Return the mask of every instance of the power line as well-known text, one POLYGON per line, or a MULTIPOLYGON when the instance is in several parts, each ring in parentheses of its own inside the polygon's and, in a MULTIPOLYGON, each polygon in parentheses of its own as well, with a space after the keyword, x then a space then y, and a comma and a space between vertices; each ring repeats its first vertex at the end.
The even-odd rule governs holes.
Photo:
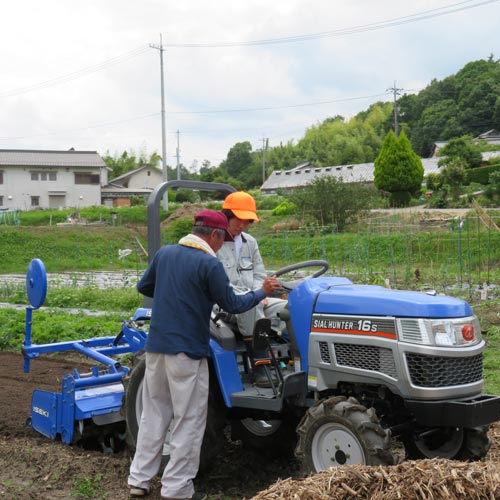
POLYGON ((165 45, 172 48, 215 48, 268 45, 275 44, 281 44, 306 41, 324 38, 341 36, 383 29, 442 16, 474 8, 499 1, 500 0, 484 0, 472 5, 464 5, 477 0, 466 0, 445 6, 408 15, 377 22, 334 30, 309 34, 291 36, 272 39, 265 39, 249 41, 235 42, 184 43, 170 43, 165 45))
POLYGON ((383 93, 363 96, 361 96, 344 98, 306 103, 295 104, 291 105, 273 106, 249 108, 238 108, 232 109, 210 110, 188 111, 175 111, 167 112, 167 114, 199 114, 222 113, 230 113, 247 112, 262 111, 295 108, 320 105, 352 101, 354 100, 369 99, 385 96, 387 95, 387 91, 383 93))
MULTIPOLYGON (((356 100, 377 98, 388 95, 388 90, 384 93, 330 100, 279 106, 272 106, 256 108, 243 108, 237 109, 194 111, 170 112, 166 111, 165 114, 197 114, 220 113, 251 112, 293 108, 322 105, 356 100)), ((71 132, 76 132, 112 126, 158 116, 159 112, 156 112, 111 122, 107 122, 99 124, 71 129, 66 129, 61 131, 48 133, 24 136, 20 136, 0 137, 0 140, 5 140, 26 139, 36 137, 41 137, 51 135, 56 135, 71 132)), ((234 129, 218 130, 210 129, 210 132, 223 132, 246 131, 250 129, 234 129)), ((206 130, 184 130, 183 133, 206 133, 206 130)))
POLYGON ((95 65, 88 66, 74 72, 35 84, 29 86, 2 92, 0 92, 0 98, 15 96, 37 90, 43 89, 77 79, 102 70, 115 65, 126 61, 141 54, 147 50, 147 46, 142 46, 121 55, 113 57, 95 65))

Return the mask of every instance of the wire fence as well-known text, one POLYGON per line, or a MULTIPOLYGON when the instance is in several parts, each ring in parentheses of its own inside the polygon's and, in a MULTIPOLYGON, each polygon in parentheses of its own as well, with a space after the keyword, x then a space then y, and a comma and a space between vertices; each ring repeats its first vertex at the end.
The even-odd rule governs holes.
MULTIPOLYGON (((485 217, 462 212, 441 214, 434 212, 432 216, 424 218, 416 214, 401 218, 384 213, 371 218, 346 233, 337 233, 330 227, 309 227, 294 231, 265 229, 258 224, 250 227, 251 233, 257 238, 266 269, 273 271, 290 264, 313 259, 321 259, 330 262, 330 274, 347 277, 357 283, 371 283, 403 289, 422 289, 429 288, 448 293, 484 293, 485 289, 493 294, 500 278, 500 215, 485 217)), ((145 249, 137 237, 129 238, 129 242, 121 247, 110 241, 103 245, 72 242, 63 247, 53 239, 42 242, 36 239, 23 241, 25 256, 36 256, 46 262, 56 259, 61 268, 72 274, 66 281, 78 286, 95 284, 99 287, 101 282, 117 283, 92 270, 82 278, 76 273, 85 269, 99 269, 118 273, 118 286, 131 286, 146 268, 148 260, 145 249)), ((165 241, 162 237, 162 243, 174 243, 177 241, 165 241)), ((57 267, 48 265, 49 270, 57 267)))
POLYGON ((322 232, 321 227, 309 234, 294 231, 260 235, 259 240, 262 255, 269 269, 275 269, 293 262, 311 259, 323 259, 329 261, 332 274, 346 276, 357 282, 376 283, 401 288, 431 288, 449 292, 455 290, 481 293, 485 288, 495 289, 500 275, 500 233, 494 220, 485 221, 478 217, 439 218, 416 221, 393 221, 380 218, 358 227, 356 232, 339 234, 322 232))

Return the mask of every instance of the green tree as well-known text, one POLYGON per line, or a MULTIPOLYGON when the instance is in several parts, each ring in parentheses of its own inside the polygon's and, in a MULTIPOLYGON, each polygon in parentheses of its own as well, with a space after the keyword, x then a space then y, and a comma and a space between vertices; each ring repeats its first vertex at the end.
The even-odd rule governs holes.
POLYGON ((111 168, 112 172, 108 175, 110 179, 115 178, 144 165, 148 165, 152 167, 158 167, 161 159, 161 157, 157 152, 153 152, 149 157, 144 151, 137 155, 132 149, 128 151, 123 151, 121 154, 115 153, 112 157, 108 150, 102 158, 107 167, 111 168))
POLYGON ((481 149, 479 145, 474 144, 472 136, 468 135, 465 135, 460 137, 450 139, 448 143, 444 147, 440 149, 439 153, 440 159, 438 163, 440 166, 447 165, 451 162, 457 159, 461 159, 464 162, 465 168, 472 168, 480 166, 482 159, 481 149))
POLYGON ((443 182, 443 180, 440 174, 436 173, 431 173, 426 176, 426 185, 428 190, 433 191, 437 191, 441 189, 443 182))
POLYGON ((498 202, 500 199, 500 171, 494 171, 489 176, 489 182, 486 188, 485 193, 488 198, 494 200, 498 202))
POLYGON ((463 185, 466 181, 466 164, 464 160, 458 157, 457 157, 450 160, 447 164, 441 171, 441 176, 444 184, 450 187, 450 193, 454 201, 458 200, 463 185))
POLYGON ((252 164, 252 147, 249 141, 237 143, 230 149, 225 160, 219 166, 229 175, 236 178, 252 164))
POLYGON ((374 178, 375 186, 379 189, 391 193, 393 199, 408 199, 408 195, 403 194, 399 195, 396 193, 406 193, 411 194, 419 191, 422 183, 424 170, 420 158, 415 154, 405 133, 402 131, 397 139, 392 129, 386 136, 382 145, 381 151, 375 161, 374 178))
POLYGON ((362 183, 345 183, 332 176, 319 176, 305 187, 295 191, 288 197, 291 201, 303 215, 311 215, 322 227, 333 223, 338 231, 343 231, 348 224, 355 223, 360 215, 369 207, 374 194, 372 187, 362 183))

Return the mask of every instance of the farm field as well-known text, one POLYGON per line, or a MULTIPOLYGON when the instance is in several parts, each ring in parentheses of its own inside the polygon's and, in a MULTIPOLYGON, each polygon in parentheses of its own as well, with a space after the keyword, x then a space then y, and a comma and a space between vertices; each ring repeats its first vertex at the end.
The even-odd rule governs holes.
MULTIPOLYGON (((12 500, 56 499, 60 500, 91 499, 123 500, 129 498, 126 482, 131 456, 127 450, 114 455, 71 447, 44 437, 25 425, 29 413, 32 390, 36 388, 53 391, 60 391, 60 378, 75 367, 82 368, 86 365, 75 360, 42 358, 32 361, 30 373, 24 373, 22 356, 18 353, 0 351, 0 378, 3 382, 2 395, 2 409, 0 413, 0 499, 12 500)), ((260 455, 250 454, 242 455, 239 444, 230 442, 211 474, 200 481, 200 488, 210 493, 213 500, 232 500, 250 498, 280 478, 298 476, 298 464, 293 460, 267 460, 260 455)), ((156 482, 154 492, 147 498, 160 499, 159 482, 156 482)))
MULTIPOLYGON (((29 412, 32 389, 60 390, 60 380, 63 375, 79 364, 75 360, 42 358, 32 362, 32 371, 26 375, 22 369, 22 356, 17 353, 1 351, 0 356, 0 378, 3 382, 2 395, 2 410, 0 414, 0 498, 7 500, 43 500, 47 499, 68 500, 80 499, 115 500, 124 500, 129 498, 126 482, 131 456, 127 449, 114 455, 71 447, 44 437, 25 425, 29 412)), ((298 463, 293 459, 268 459, 261 455, 243 453, 238 443, 229 442, 212 471, 198 480, 198 487, 209 493, 212 500, 240 500, 255 497, 262 498, 291 499, 292 496, 265 496, 262 492, 279 480, 301 478, 298 463)), ((491 496, 460 497, 481 499, 500 498, 500 424, 496 423, 489 432, 493 443, 485 462, 472 465, 478 468, 486 467, 497 472, 497 483, 490 486, 482 484, 481 489, 489 489, 491 496)), ((315 480, 308 480, 301 489, 301 496, 293 497, 302 500, 316 498, 312 486, 315 480)), ((160 500, 159 483, 157 479, 149 499, 160 500)), ((432 497, 403 497, 409 500, 413 498, 444 498, 437 490, 432 497)), ((392 473, 397 480, 396 472, 391 472, 392 467, 383 468, 390 479, 392 473)), ((416 469, 424 466, 417 461, 412 463, 416 469)), ((347 487, 356 488, 354 479, 347 487)), ((464 482, 463 486, 470 489, 473 485, 464 482)), ((450 494, 449 499, 461 498, 450 494)), ((429 468, 429 462, 425 460, 425 467, 429 468)), ((286 489, 290 495, 290 484, 286 489)), ((449 463, 450 468, 454 467, 453 463, 449 463)))
MULTIPOLYGON (((445 214, 439 219, 434 216, 426 226, 435 225, 441 230, 420 232, 420 215, 413 221, 393 221, 384 216, 384 221, 356 233, 302 235, 279 233, 258 235, 268 269, 276 269, 286 264, 312 258, 328 258, 336 274, 349 276, 353 281, 383 284, 387 277, 394 288, 435 288, 440 292, 452 290, 471 301, 480 316, 488 347, 485 357, 486 392, 500 394, 500 329, 498 290, 499 232, 484 229, 476 219, 458 230, 449 228, 457 214, 445 214), (480 300, 481 290, 475 287, 488 282, 490 300, 480 300), (399 231, 404 225, 409 231, 399 231)), ((74 368, 84 366, 84 360, 73 357, 43 357, 33 361, 31 373, 24 374, 19 338, 11 344, 14 321, 4 332, 0 327, 0 341, 6 350, 0 351, 1 408, 0 415, 0 499, 18 500, 39 499, 92 499, 123 500, 129 498, 126 482, 131 455, 127 449, 113 455, 68 446, 41 436, 25 424, 29 415, 31 395, 34 388, 60 392, 61 378, 74 368)), ((146 266, 146 260, 139 247, 135 247, 137 230, 130 233, 121 228, 110 228, 97 239, 89 238, 87 247, 87 228, 64 228, 65 246, 59 248, 54 228, 37 229, 33 232, 28 230, 16 235, 9 229, 2 234, 11 238, 21 237, 19 247, 29 248, 33 255, 22 254, 22 266, 14 249, 18 245, 3 246, 5 262, 10 262, 8 272, 23 273, 31 257, 40 257, 57 271, 69 271, 69 283, 50 283, 48 294, 51 307, 82 307, 109 306, 108 311, 132 311, 140 301, 131 284, 146 266), (99 296, 97 269, 109 271, 128 270, 112 287, 99 296), (93 269, 91 278, 82 284, 76 279, 82 261, 85 269, 93 269), (134 248, 134 253, 123 260, 118 259, 118 249, 134 248), (59 251, 65 259, 56 259, 59 251)), ((328 498, 307 490, 314 486, 314 480, 295 497, 291 496, 289 482, 287 497, 263 493, 277 481, 301 478, 298 462, 294 459, 273 459, 243 451, 239 443, 229 441, 210 474, 198 478, 198 487, 209 493, 212 500, 272 499, 276 500, 328 498)), ((478 489, 475 496, 449 494, 445 497, 436 489, 426 496, 400 496, 407 499, 441 498, 500 498, 500 422, 490 428, 491 449, 484 463, 473 464, 496 472, 487 497, 478 489)), ((19 304, 25 299, 23 279, 18 285, 0 281, 0 298, 19 304)), ((48 333, 61 331, 58 315, 48 310, 43 324, 48 333)), ((81 318, 78 326, 85 337, 95 330, 94 322, 81 318)), ((393 468, 385 468, 381 476, 391 478, 396 489, 400 480, 393 468)), ((9 319, 16 320, 16 332, 22 332, 23 323, 21 310, 18 316, 8 312, 9 319)), ((108 317, 105 334, 114 334, 119 321, 108 317)), ((359 484, 354 480, 345 482, 345 493, 359 490, 359 484)), ((160 500, 159 480, 155 480, 150 499, 160 500)), ((428 461, 412 463, 416 470, 429 470, 428 461)), ((463 481, 464 491, 471 491, 472 481, 463 481)), ((353 494, 342 498, 373 498, 353 494)), ((332 472, 331 484, 341 480, 332 472)), ((360 472, 353 471, 354 477, 362 477, 360 472)), ((453 463, 449 461, 447 467, 453 469, 453 463)))

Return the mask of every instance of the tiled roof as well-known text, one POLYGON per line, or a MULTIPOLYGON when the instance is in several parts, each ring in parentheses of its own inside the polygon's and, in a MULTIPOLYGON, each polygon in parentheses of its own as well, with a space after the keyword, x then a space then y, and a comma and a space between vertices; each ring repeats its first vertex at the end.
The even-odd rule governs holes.
MULTIPOLYGON (((356 182, 373 182, 374 178, 374 163, 359 164, 325 167, 319 168, 308 164, 300 166, 290 170, 282 170, 274 171, 261 187, 262 191, 281 189, 290 189, 300 187, 309 184, 315 177, 324 175, 333 176, 342 181, 347 183, 356 182)), ((424 177, 430 173, 435 173, 439 172, 438 161, 437 157, 436 158, 421 159, 424 170, 424 177)))
POLYGON ((105 163, 98 153, 94 151, 76 151, 72 150, 66 151, 44 150, 14 150, 0 149, 0 166, 17 166, 40 167, 48 167, 52 166, 59 167, 106 167, 105 163))

